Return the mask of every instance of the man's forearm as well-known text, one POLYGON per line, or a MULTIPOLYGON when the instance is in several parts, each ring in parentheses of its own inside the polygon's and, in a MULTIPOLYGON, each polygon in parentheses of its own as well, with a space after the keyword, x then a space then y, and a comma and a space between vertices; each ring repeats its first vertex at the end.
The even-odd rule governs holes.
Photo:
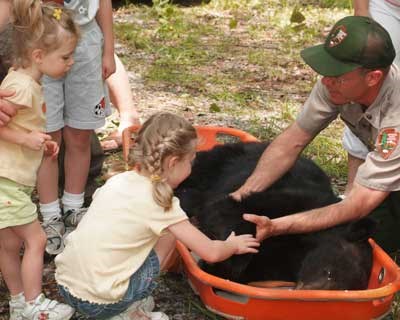
POLYGON ((273 141, 267 148, 262 155, 253 173, 247 180, 245 184, 252 192, 259 192, 269 187, 289 170, 293 165, 305 147, 313 137, 304 131, 295 123, 294 123, 273 141))
POLYGON ((286 173, 293 165, 298 157, 299 153, 295 154, 288 155, 283 152, 285 151, 281 149, 279 145, 271 145, 267 148, 267 152, 264 152, 257 165, 256 168, 252 174, 247 180, 245 184, 253 192, 260 192, 271 186, 271 185, 286 173))
POLYGON ((349 195, 344 200, 328 206, 278 218, 272 220, 272 230, 270 236, 274 236, 284 234, 306 233, 320 230, 344 223, 359 219, 366 216, 381 203, 388 196, 389 192, 374 190, 364 187, 354 182, 354 186, 349 195))
POLYGON ((343 203, 337 203, 328 206, 307 211, 282 217, 271 220, 272 224, 272 230, 270 236, 273 236, 285 234, 294 234, 307 233, 325 229, 355 219, 354 213, 346 212, 343 209, 343 203))

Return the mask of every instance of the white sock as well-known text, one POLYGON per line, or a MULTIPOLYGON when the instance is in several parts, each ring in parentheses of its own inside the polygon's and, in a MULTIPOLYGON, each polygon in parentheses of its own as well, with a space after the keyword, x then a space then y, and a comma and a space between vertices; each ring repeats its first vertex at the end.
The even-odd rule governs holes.
POLYGON ((83 206, 84 200, 84 192, 80 194, 75 194, 69 193, 64 190, 64 192, 61 201, 62 201, 64 213, 65 213, 69 210, 74 209, 79 209, 83 206))
POLYGON ((51 220, 56 217, 61 217, 61 210, 60 206, 59 199, 58 199, 54 201, 46 204, 39 203, 40 211, 44 222, 47 222, 51 220))
POLYGON ((16 295, 10 295, 10 302, 13 303, 22 302, 20 303, 25 303, 25 299, 24 292, 22 292, 16 295))
POLYGON ((29 301, 25 300, 27 301, 25 302, 27 307, 34 305, 36 300, 38 296, 33 299, 29 301))

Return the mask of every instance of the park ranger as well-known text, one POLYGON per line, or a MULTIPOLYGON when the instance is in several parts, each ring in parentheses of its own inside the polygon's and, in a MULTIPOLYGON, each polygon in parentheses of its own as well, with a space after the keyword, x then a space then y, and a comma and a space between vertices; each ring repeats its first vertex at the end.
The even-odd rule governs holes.
MULTIPOLYGON (((390 36, 384 28, 369 17, 350 16, 342 19, 335 24, 323 44, 304 49, 301 53, 302 59, 322 77, 317 82, 294 123, 274 139, 262 155, 255 170, 243 185, 231 195, 238 201, 250 194, 268 188, 292 166, 302 151, 313 139, 317 134, 339 116, 368 150, 365 160, 350 156, 348 164, 349 168, 349 179, 344 200, 328 206, 288 216, 270 220, 266 216, 244 215, 246 220, 256 223, 258 240, 281 234, 310 232, 323 229, 369 215, 379 220, 378 231, 375 238, 388 252, 400 248, 400 195, 400 151, 399 143, 400 121, 400 78, 399 69, 392 63, 395 57, 395 52, 390 36)), ((352 154, 352 146, 347 144, 346 149, 352 154)))

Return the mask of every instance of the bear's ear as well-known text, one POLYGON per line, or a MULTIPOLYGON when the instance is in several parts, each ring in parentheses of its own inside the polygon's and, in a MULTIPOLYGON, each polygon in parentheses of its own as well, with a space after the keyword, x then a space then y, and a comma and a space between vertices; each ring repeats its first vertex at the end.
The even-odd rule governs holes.
POLYGON ((363 219, 350 223, 347 228, 345 236, 348 241, 353 242, 364 241, 371 237, 375 232, 378 224, 377 221, 371 218, 363 218, 363 219))

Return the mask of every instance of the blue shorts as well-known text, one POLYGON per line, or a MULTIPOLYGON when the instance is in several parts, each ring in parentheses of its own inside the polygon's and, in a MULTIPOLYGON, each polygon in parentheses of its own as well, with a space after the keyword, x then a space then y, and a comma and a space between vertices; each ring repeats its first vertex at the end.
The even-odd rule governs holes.
POLYGON ((62 286, 58 285, 60 293, 65 300, 65 302, 74 308, 80 313, 92 319, 106 319, 119 314, 126 310, 133 302, 141 300, 150 295, 157 285, 155 278, 159 277, 160 269, 159 260, 154 250, 152 250, 142 266, 131 276, 128 288, 123 298, 118 302, 111 304, 99 304, 81 300, 70 294, 69 290, 62 286))

